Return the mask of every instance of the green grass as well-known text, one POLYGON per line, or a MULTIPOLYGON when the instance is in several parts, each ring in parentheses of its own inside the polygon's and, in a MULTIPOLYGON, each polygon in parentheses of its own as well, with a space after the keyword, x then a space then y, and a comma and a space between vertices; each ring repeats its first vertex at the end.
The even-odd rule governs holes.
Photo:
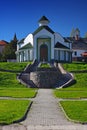
MULTIPOLYGON (((36 93, 37 93, 37 89, 29 88, 27 88, 23 85, 18 82, 16 78, 16 73, 4 72, 0 72, 0 97, 7 97, 24 98, 30 98, 35 97, 36 93)), ((0 100, 0 124, 9 124, 14 123, 12 122, 22 119, 25 114, 31 102, 27 100, 0 100)), ((26 67, 27 63, 0 63, 0 68, 10 70, 20 71, 24 69, 26 67)))
POLYGON ((87 63, 81 62, 75 62, 68 64, 69 63, 63 64, 63 68, 64 66, 65 70, 70 71, 77 71, 82 70, 80 71, 85 70, 87 70, 87 63))
POLYGON ((69 98, 71 99, 72 97, 74 99, 87 98, 87 91, 56 91, 54 92, 56 97, 61 98, 66 98, 64 99, 69 98))
POLYGON ((40 68, 51 68, 50 64, 46 63, 41 63, 40 68))
POLYGON ((55 89, 54 92, 55 96, 61 98, 87 98, 87 75, 85 72, 84 74, 80 73, 81 74, 75 74, 75 78, 77 82, 77 83, 69 87, 60 89, 55 89))
MULTIPOLYGON (((73 85, 69 87, 60 89, 58 90, 54 90, 54 93, 56 97, 63 98, 87 98, 87 73, 78 73, 74 74, 76 80, 76 84, 73 85)), ((67 68, 64 66, 68 66, 67 69, 69 71, 74 70, 72 71, 76 70, 77 67, 77 70, 82 70, 87 68, 87 64, 85 63, 73 63, 71 64, 63 64, 64 68, 67 68)))
POLYGON ((37 92, 37 90, 32 88, 8 88, 10 89, 6 88, 2 89, 1 87, 0 92, 0 97, 7 97, 20 98, 32 98, 36 96, 37 92))
POLYGON ((13 122, 21 119, 21 117, 22 119, 25 114, 30 104, 30 101, 26 100, 0 100, 0 124, 9 124, 13 123, 13 122))
MULTIPOLYGON (((16 77, 16 74, 15 73, 5 72, 0 72, 0 96, 16 97, 22 97, 20 98, 24 97, 22 98, 26 97, 24 98, 28 97, 31 98, 35 96, 37 92, 36 93, 36 89, 27 88, 23 85, 19 83, 16 77)), ((26 63, 16 63, 16 64, 11 63, 7 63, 7 64, 7 67, 8 65, 10 69, 12 67, 14 71, 16 67, 18 70, 22 70, 26 67, 22 68, 24 67, 21 65, 25 64, 26 66, 26 63), (13 64, 13 66, 11 65, 13 64)), ((6 66, 6 64, 6 63, 0 63, 0 65, 3 64, 5 65, 5 66, 2 66, 5 67, 6 66)))
POLYGON ((62 106, 67 116, 72 120, 76 122, 85 123, 87 123, 87 101, 61 101, 60 103, 62 106))
POLYGON ((0 69, 4 69, 9 70, 19 71, 23 70, 26 66, 28 64, 32 62, 27 63, 29 62, 25 62, 19 63, 21 62, 17 63, 19 62, 0 62, 0 69))
POLYGON ((2 87, 9 88, 14 88, 23 87, 23 85, 19 84, 19 83, 16 78, 16 74, 15 73, 5 72, 0 72, 0 88, 4 88, 2 87))
MULTIPOLYGON (((82 98, 87 98, 87 73, 77 73, 73 75, 75 76, 75 78, 77 82, 77 83, 69 87, 60 89, 58 90, 54 90, 54 93, 56 97, 61 98, 65 98, 67 100, 69 98, 75 99, 82 98)), ((76 122, 87 123, 87 101, 61 101, 60 103, 62 106, 66 114, 70 119, 75 121, 76 122)), ((75 62, 71 64, 63 64, 64 68, 69 71, 74 71, 87 70, 87 64, 85 63, 79 63, 81 62, 77 63, 75 62)))

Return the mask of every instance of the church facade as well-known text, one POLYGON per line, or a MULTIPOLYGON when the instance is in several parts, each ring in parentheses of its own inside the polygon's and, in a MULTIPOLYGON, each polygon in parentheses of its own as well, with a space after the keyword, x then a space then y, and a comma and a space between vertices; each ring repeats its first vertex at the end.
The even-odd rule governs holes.
POLYGON ((39 26, 33 33, 28 35, 25 39, 20 40, 17 45, 17 49, 16 53, 17 59, 18 62, 31 61, 35 59, 39 61, 45 61, 49 62, 53 60, 53 61, 64 62, 71 62, 72 60, 72 45, 69 41, 64 38, 58 33, 54 32, 48 25, 50 21, 44 16, 42 16, 40 20, 37 22, 39 22, 39 26))

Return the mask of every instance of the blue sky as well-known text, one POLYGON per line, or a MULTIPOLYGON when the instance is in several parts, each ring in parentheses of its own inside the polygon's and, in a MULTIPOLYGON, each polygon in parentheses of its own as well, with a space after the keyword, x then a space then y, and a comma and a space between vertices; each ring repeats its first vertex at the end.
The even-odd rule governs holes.
POLYGON ((87 31, 87 0, 1 0, 0 3, 0 40, 4 40, 8 41, 12 40, 15 33, 16 33, 17 37, 19 40, 25 37, 30 33, 34 32, 38 27, 38 21, 41 17, 41 16, 45 15, 50 21, 49 28, 50 26, 52 30, 56 32, 58 32, 63 36, 68 37, 66 36, 70 36, 70 31, 71 33, 72 28, 79 28, 81 33, 81 36, 84 37, 84 36, 87 31))

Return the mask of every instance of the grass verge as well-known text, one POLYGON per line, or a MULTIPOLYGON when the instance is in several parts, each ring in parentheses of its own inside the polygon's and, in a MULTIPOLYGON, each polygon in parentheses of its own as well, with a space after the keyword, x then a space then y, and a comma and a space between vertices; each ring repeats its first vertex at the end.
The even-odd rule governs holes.
POLYGON ((77 71, 81 70, 79 71, 86 70, 87 70, 87 63, 81 62, 75 62, 68 64, 69 63, 63 64, 63 68, 64 66, 65 70, 70 71, 77 71))
POLYGON ((87 101, 60 101, 61 106, 62 106, 65 113, 68 117, 69 119, 75 122, 82 123, 87 123, 87 101))
POLYGON ((0 100, 0 124, 9 124, 22 120, 26 114, 27 111, 31 103, 30 101, 26 100, 0 100))
POLYGON ((75 82, 77 83, 71 86, 66 88, 58 89, 54 90, 54 93, 56 97, 61 98, 87 98, 87 73, 78 73, 80 74, 75 74, 75 78, 77 82, 75 82))
POLYGON ((54 93, 57 98, 70 99, 68 98, 72 99, 70 98, 74 99, 87 98, 87 91, 66 91, 62 90, 64 91, 60 90, 62 91, 58 90, 55 90, 54 93))
POLYGON ((37 89, 27 88, 11 88, 7 89, 7 88, 2 89, 1 87, 0 92, 0 97, 7 97, 20 98, 31 98, 35 97, 37 93, 37 89))

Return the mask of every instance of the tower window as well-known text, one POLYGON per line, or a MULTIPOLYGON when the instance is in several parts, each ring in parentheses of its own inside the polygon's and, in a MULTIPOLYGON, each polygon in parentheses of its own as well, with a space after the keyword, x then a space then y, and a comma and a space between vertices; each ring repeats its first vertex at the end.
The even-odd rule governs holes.
POLYGON ((75 57, 77 54, 76 50, 74 53, 75 57))

